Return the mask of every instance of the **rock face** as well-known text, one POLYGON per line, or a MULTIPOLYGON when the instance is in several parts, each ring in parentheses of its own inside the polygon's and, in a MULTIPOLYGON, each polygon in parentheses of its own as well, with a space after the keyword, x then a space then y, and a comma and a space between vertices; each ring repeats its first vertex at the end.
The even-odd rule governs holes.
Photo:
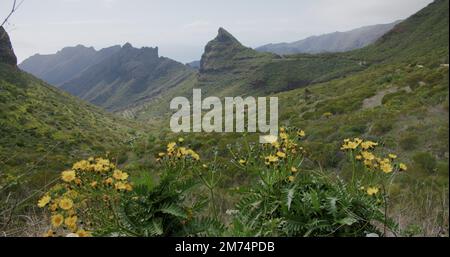
POLYGON ((223 28, 219 28, 217 36, 211 41, 206 45, 205 50, 200 62, 200 72, 217 71, 221 70, 228 69, 231 64, 232 59, 238 55, 246 51, 252 52, 253 50, 243 46, 236 38, 223 28))
POLYGON ((16 66, 17 64, 17 59, 15 55, 11 44, 10 39, 7 33, 2 26, 1 28, 0 26, 0 63, 8 64, 9 65, 16 66))

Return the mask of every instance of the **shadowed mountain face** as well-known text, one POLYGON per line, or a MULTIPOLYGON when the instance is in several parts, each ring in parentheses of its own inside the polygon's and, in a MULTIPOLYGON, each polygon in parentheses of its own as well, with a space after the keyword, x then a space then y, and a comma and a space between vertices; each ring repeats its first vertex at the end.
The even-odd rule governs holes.
POLYGON ((269 44, 256 48, 257 51, 264 52, 270 52, 282 55, 302 53, 307 53, 311 54, 331 52, 343 52, 361 48, 373 43, 399 23, 401 21, 397 21, 389 24, 383 24, 363 27, 345 32, 336 32, 318 36, 314 36, 298 41, 290 43, 269 44))
POLYGON ((74 47, 66 47, 54 54, 46 55, 41 55, 37 54, 28 58, 22 62, 19 66, 21 69, 30 73, 57 87, 74 78, 80 75, 81 72, 98 63, 120 50, 120 46, 114 46, 97 51, 93 48, 79 45, 74 47))
POLYGON ((17 59, 15 55, 8 35, 2 26, 1 28, 0 26, 0 63, 2 63, 15 66, 17 65, 17 59))
POLYGON ((93 48, 85 47, 81 45, 65 48, 53 55, 35 55, 29 58, 19 65, 20 68, 82 99, 111 111, 115 111, 135 106, 152 98, 179 83, 194 73, 194 69, 165 57, 159 57, 157 48, 151 48, 145 47, 138 50, 128 43, 123 46, 114 46, 97 51, 93 48))

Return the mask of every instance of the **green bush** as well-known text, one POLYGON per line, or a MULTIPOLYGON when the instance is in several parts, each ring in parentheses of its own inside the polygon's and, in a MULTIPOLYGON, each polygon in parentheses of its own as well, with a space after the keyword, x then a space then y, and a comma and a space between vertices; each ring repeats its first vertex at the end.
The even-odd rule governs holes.
POLYGON ((433 173, 436 172, 437 165, 437 161, 435 157, 430 153, 426 152, 422 152, 418 153, 413 156, 413 160, 416 168, 423 172, 429 173, 433 173))
POLYGON ((399 140, 399 144, 402 149, 408 151, 414 150, 418 145, 419 143, 419 139, 417 135, 413 134, 405 134, 407 135, 402 135, 399 140))

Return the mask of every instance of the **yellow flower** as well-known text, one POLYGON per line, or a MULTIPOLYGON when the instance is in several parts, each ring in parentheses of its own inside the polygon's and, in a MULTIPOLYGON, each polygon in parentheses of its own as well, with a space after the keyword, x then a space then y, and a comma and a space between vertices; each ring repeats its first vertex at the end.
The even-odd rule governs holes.
POLYGON ((399 169, 402 171, 407 171, 408 169, 407 165, 403 163, 400 163, 399 165, 399 169))
POLYGON ((358 155, 354 158, 357 160, 362 160, 363 157, 360 155, 358 155))
POLYGON ((54 231, 50 229, 45 233, 44 232, 43 237, 53 237, 54 235, 54 231))
POLYGON ((366 159, 365 161, 364 159, 364 164, 365 166, 369 167, 373 166, 372 161, 366 159))
POLYGON ((178 140, 178 142, 183 143, 184 142, 184 138, 180 137, 178 140))
POLYGON ((117 182, 116 184, 115 182, 115 189, 118 190, 126 190, 127 188, 125 183, 121 182, 117 182))
POLYGON ((239 163, 242 165, 246 165, 247 161, 242 159, 238 161, 240 162, 239 163))
POLYGON ((70 228, 74 228, 76 225, 77 220, 77 216, 71 216, 73 217, 69 217, 64 220, 64 224, 68 227, 70 228))
POLYGON ((288 139, 288 135, 286 133, 282 132, 281 134, 280 132, 280 138, 284 140, 287 140, 288 139))
POLYGON ((378 145, 378 143, 370 141, 366 141, 361 143, 361 147, 365 150, 371 149, 372 148, 378 145))
POLYGON ((366 160, 367 160, 371 161, 375 159, 375 156, 371 153, 366 151, 362 151, 364 152, 361 152, 361 156, 366 160))
POLYGON ((62 225, 63 221, 64 221, 64 217, 60 214, 56 214, 51 217, 51 223, 53 227, 57 228, 62 225))
POLYGON ((55 212, 57 210, 58 206, 58 204, 56 203, 52 203, 54 204, 50 205, 50 210, 51 212, 55 212))
POLYGON ((125 172, 123 172, 120 170, 115 170, 113 174, 113 177, 118 180, 125 180, 127 179, 129 175, 125 172))
POLYGON ((172 142, 168 144, 167 147, 167 152, 172 152, 176 146, 176 143, 174 142, 172 142))
POLYGON ((66 170, 68 171, 63 171, 61 174, 62 180, 66 182, 70 182, 74 180, 75 180, 76 176, 76 174, 74 170, 66 170))
POLYGON ((208 165, 204 164, 201 166, 206 169, 208 168, 208 165))
POLYGON ((291 172, 294 173, 298 172, 297 168, 293 167, 291 167, 291 172))
POLYGON ((389 154, 388 157, 392 159, 396 159, 397 157, 397 155, 393 154, 389 154))
POLYGON ((112 185, 113 183, 113 179, 112 178, 108 178, 103 182, 107 185, 112 185))
POLYGON ((379 163, 380 165, 380 169, 385 173, 391 173, 393 170, 393 168, 389 160, 390 159, 386 159, 384 160, 379 163))
POLYGON ((91 233, 82 229, 79 230, 75 233, 80 237, 90 237, 92 236, 91 233))
POLYGON ((286 158, 286 154, 284 152, 278 151, 276 155, 281 158, 286 158))
POLYGON ((278 162, 278 160, 279 160, 277 156, 273 155, 270 155, 265 158, 266 162, 267 165, 278 162))
POLYGON ((90 166, 90 163, 88 161, 84 160, 77 162, 73 165, 72 169, 77 170, 88 170, 90 166))
POLYGON ((98 183, 97 181, 92 181, 94 182, 91 182, 90 186, 91 184, 91 187, 96 187, 98 183))
POLYGON ((342 145, 341 150, 353 150, 357 148, 362 142, 362 140, 358 138, 356 138, 352 141, 348 139, 346 139, 344 140, 344 144, 342 145))
POLYGON ((199 154, 198 154, 194 151, 190 149, 188 150, 187 151, 187 152, 193 159, 197 161, 201 159, 200 158, 199 154))
POLYGON ((292 182, 295 180, 295 177, 293 176, 289 176, 288 179, 291 183, 292 182))
POLYGON ((297 135, 300 137, 305 137, 306 135, 305 131, 301 130, 297 132, 297 135))
POLYGON ((165 155, 165 153, 161 152, 157 155, 160 157, 164 157, 165 155))
POLYGON ((64 198, 59 201, 59 207, 64 210, 70 210, 73 206, 73 201, 71 199, 67 198, 64 198))
POLYGON ((367 190, 367 194, 371 196, 377 194, 379 191, 380 190, 376 187, 368 187, 367 190))
POLYGON ((132 191, 133 189, 132 185, 128 183, 125 185, 125 190, 128 191, 132 191))
POLYGON ((49 195, 46 195, 42 197, 38 202, 38 207, 42 208, 44 207, 50 202, 51 198, 49 195))

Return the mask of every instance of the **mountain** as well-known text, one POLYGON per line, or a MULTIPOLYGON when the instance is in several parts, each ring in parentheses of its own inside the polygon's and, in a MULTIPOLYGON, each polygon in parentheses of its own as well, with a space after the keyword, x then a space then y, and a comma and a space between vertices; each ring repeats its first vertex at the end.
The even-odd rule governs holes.
MULTIPOLYGON (((134 116, 143 120, 150 120, 166 111, 173 96, 185 95, 189 97, 193 87, 215 96, 262 95, 279 97, 279 125, 291 128, 302 128, 308 134, 302 145, 307 152, 305 164, 311 160, 320 164, 324 171, 334 172, 341 177, 347 177, 352 169, 345 154, 340 151, 343 139, 358 137, 379 142, 379 154, 384 155, 395 153, 401 161, 407 163, 408 171, 398 174, 391 187, 389 205, 389 216, 402 219, 402 228, 410 229, 409 223, 421 229, 425 235, 434 235, 443 231, 448 234, 448 218, 436 222, 436 217, 448 211, 449 147, 449 74, 448 66, 449 44, 448 38, 449 18, 449 1, 436 1, 397 25, 388 33, 371 45, 364 48, 343 53, 327 54, 298 54, 281 57, 270 54, 263 56, 244 47, 229 33, 222 32, 206 46, 201 68, 196 79, 182 86, 174 88, 144 108, 136 111, 134 116), (355 62, 359 68, 346 70, 342 68, 352 68, 355 62), (289 91, 287 85, 295 85, 289 91), (250 84, 253 80, 261 83, 250 84)), ((237 144, 241 135, 230 133, 191 133, 188 138, 192 142, 207 142, 203 150, 207 153, 211 152, 211 146, 217 146, 219 156, 226 155, 228 145, 237 144)), ((162 128, 168 128, 169 114, 157 124, 162 128)), ((257 135, 249 134, 246 140, 253 142, 257 135)), ((235 177, 229 181, 240 181, 242 177, 235 177)))
POLYGON ((5 31, 0 27, 0 95, 0 165, 1 169, 0 180, 0 188, 6 185, 13 187, 16 175, 27 181, 32 181, 34 185, 41 185, 57 171, 68 167, 72 161, 93 155, 104 154, 108 151, 115 151, 125 145, 128 140, 140 131, 140 127, 131 121, 125 121, 105 112, 70 95, 17 68, 14 55, 9 38, 5 31))
POLYGON ((373 63, 402 61, 421 64, 431 64, 439 66, 441 64, 448 63, 449 29, 448 22, 449 18, 448 13, 449 9, 447 0, 436 0, 425 8, 416 13, 406 20, 398 24, 390 31, 384 35, 373 44, 365 48, 346 53, 348 55, 350 54, 356 58, 361 58, 373 63))
POLYGON ((64 82, 60 87, 64 90, 82 99, 104 108, 110 111, 116 111, 137 105, 159 95, 162 92, 176 85, 194 73, 194 69, 165 57, 158 56, 158 48, 153 48, 145 47, 138 49, 127 43, 118 49, 112 54, 105 58, 101 61, 85 69, 75 77, 64 82))
POLYGON ((60 86, 66 82, 76 77, 85 70, 95 64, 99 63, 119 50, 120 50, 120 46, 114 46, 97 51, 92 47, 86 47, 82 45, 76 45, 78 46, 64 48, 55 54, 43 55, 37 54, 28 58, 22 62, 19 66, 21 69, 34 75, 42 79, 48 83, 56 86, 60 86))
POLYGON ((193 88, 200 88, 204 96, 212 95, 217 96, 263 96, 292 89, 305 87, 314 84, 335 79, 366 68, 366 66, 361 64, 361 60, 333 54, 309 55, 311 54, 296 55, 284 57, 271 53, 264 53, 256 51, 243 45, 229 32, 223 28, 219 28, 217 36, 206 45, 200 63, 199 69, 195 76, 189 78, 161 94, 156 98, 146 102, 140 106, 125 110, 126 115, 143 120, 153 120, 157 117, 163 117, 170 112, 168 104, 173 97, 180 96, 191 97, 193 88))
POLYGON ((9 37, 7 33, 2 26, 1 28, 0 26, 0 63, 15 66, 17 65, 17 59, 14 53, 9 37))
POLYGON ((285 43, 269 44, 256 48, 257 51, 264 52, 270 52, 282 55, 302 53, 308 53, 313 54, 331 52, 343 52, 361 48, 373 43, 399 23, 401 21, 397 21, 392 23, 367 26, 344 32, 336 32, 318 36, 314 36, 298 41, 290 43, 285 43))
POLYGON ((186 64, 187 65, 191 67, 191 68, 198 69, 200 68, 200 61, 198 60, 194 61, 193 61, 186 64))

